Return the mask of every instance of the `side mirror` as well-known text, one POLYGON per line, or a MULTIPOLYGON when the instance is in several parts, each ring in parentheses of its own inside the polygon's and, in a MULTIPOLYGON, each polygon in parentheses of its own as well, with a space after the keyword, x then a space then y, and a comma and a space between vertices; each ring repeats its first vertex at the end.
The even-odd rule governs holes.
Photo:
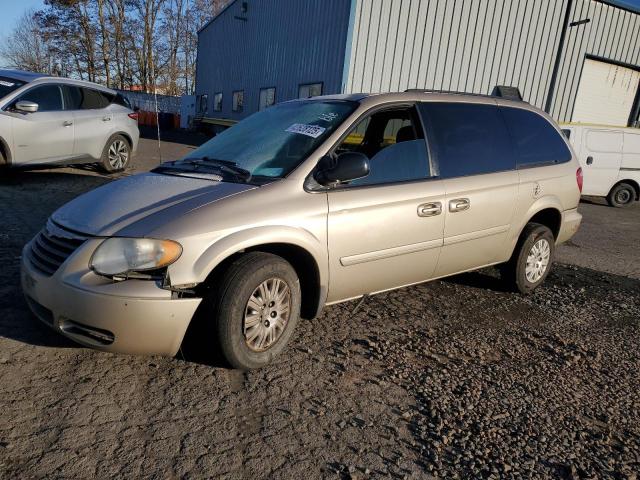
POLYGON ((365 177, 369 174, 369 160, 367 156, 358 152, 346 152, 341 154, 335 159, 325 156, 321 162, 322 166, 315 175, 315 179, 321 184, 325 186, 344 183, 365 177))
POLYGON ((39 106, 37 103, 29 101, 19 101, 15 104, 15 108, 19 111, 27 113, 36 113, 38 110, 39 106))

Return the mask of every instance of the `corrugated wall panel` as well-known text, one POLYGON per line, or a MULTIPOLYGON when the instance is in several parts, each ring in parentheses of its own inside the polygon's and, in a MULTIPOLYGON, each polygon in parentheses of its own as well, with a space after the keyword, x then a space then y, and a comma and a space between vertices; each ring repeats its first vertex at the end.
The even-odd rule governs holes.
MULTIPOLYGON (((242 2, 235 1, 199 33, 196 94, 209 94, 208 115, 232 118, 241 118, 258 110, 260 88, 276 87, 276 102, 298 97, 298 84, 318 82, 324 82, 324 93, 339 93, 342 89, 342 79, 351 4, 351 0, 261 0, 248 3, 247 14, 241 12, 242 2), (244 90, 244 112, 231 112, 232 92, 236 90, 244 90), (212 112, 213 95, 217 92, 223 92, 223 111, 212 112)), ((367 42, 363 41, 362 48, 367 49, 367 42)), ((370 16, 367 12, 367 29, 370 16)), ((357 23, 354 28, 361 29, 357 23)), ((365 76, 361 69, 360 76, 365 76)))
MULTIPOLYGON (((541 108, 545 105, 563 21, 568 0, 357 0, 351 54, 348 64, 349 74, 345 92, 369 91, 382 92, 418 88, 467 91, 475 93, 490 93, 495 84, 518 85, 527 101, 541 108)), ((569 21, 590 19, 589 23, 568 28, 552 106, 552 115, 563 122, 571 118, 584 61, 587 56, 595 56, 640 67, 640 15, 593 0, 574 0, 569 21)))

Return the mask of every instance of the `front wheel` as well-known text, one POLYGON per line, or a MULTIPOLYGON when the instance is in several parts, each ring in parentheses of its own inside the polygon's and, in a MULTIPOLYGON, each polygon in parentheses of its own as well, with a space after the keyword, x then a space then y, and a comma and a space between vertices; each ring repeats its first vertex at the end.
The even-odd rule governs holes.
POLYGON ((614 186, 607 197, 607 200, 610 206, 617 207, 624 207, 628 206, 633 202, 636 197, 636 191, 630 184, 626 183, 621 183, 615 186, 614 186))
POLYGON ((121 135, 114 135, 106 144, 102 154, 101 165, 104 170, 108 173, 113 173, 123 171, 129 163, 131 155, 131 148, 126 138, 121 135))
POLYGON ((293 267, 281 257, 263 252, 250 252, 240 257, 232 263, 219 282, 220 288, 214 300, 214 310, 219 347, 226 359, 232 367, 244 370, 258 368, 268 364, 284 349, 291 336, 299 318, 301 302, 301 291, 299 279, 293 267))
POLYGON ((555 239, 550 229, 543 225, 535 223, 528 223, 523 231, 511 259, 500 268, 502 276, 509 286, 521 293, 527 294, 531 292, 544 282, 551 268, 555 251, 555 239))

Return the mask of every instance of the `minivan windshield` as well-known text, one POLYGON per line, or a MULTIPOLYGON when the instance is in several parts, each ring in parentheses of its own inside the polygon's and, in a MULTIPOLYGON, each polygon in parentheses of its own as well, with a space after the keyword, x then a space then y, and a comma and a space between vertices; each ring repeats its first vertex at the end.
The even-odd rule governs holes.
POLYGON ((14 79, 7 77, 0 76, 0 99, 3 98, 24 85, 25 85, 25 82, 14 79))
POLYGON ((283 103, 254 114, 218 135, 195 150, 182 160, 174 163, 174 167, 181 164, 188 165, 198 162, 200 164, 225 165, 233 168, 240 173, 244 172, 258 182, 283 177, 293 170, 315 149, 354 111, 358 104, 350 101, 309 100, 283 103))

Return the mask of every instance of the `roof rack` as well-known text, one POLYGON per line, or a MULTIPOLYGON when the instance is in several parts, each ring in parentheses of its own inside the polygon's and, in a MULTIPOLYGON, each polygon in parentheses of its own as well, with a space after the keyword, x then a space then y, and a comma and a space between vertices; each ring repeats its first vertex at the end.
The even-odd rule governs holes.
POLYGON ((458 91, 430 89, 408 89, 404 92, 434 93, 452 94, 473 96, 487 98, 494 98, 498 97, 516 101, 524 101, 518 88, 510 86, 495 86, 491 94, 491 95, 458 91))

